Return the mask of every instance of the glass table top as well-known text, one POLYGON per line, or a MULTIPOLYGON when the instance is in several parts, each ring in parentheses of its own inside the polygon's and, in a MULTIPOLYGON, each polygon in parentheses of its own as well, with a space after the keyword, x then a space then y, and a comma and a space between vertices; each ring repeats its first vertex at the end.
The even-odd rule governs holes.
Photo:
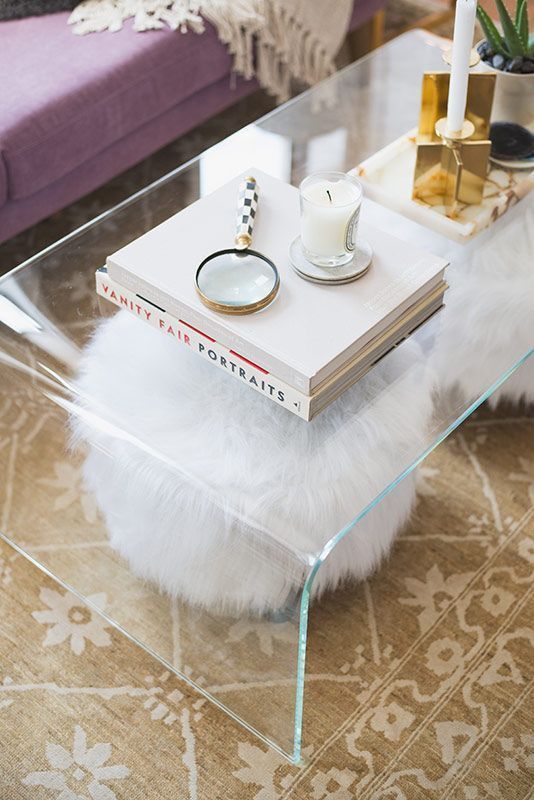
MULTIPOLYGON (((532 370, 534 308, 523 288, 532 289, 534 205, 529 196, 466 246, 455 243, 367 200, 362 218, 449 259, 446 307, 378 363, 371 372, 309 424, 227 377, 214 378, 210 370, 151 338, 152 332, 96 298, 93 277, 108 255, 252 165, 297 186, 305 175, 318 170, 346 171, 412 128, 418 117, 422 71, 442 68, 443 40, 421 31, 407 33, 215 146, 12 271, 0 280, 0 527, 3 537, 235 718, 295 761, 301 759, 309 599, 336 584, 340 559, 357 558, 358 536, 372 537, 381 556, 380 534, 416 465, 516 370, 532 370)), ((345 568, 342 577, 356 577, 357 569, 345 568)), ((328 633, 321 644, 328 651, 328 633)))

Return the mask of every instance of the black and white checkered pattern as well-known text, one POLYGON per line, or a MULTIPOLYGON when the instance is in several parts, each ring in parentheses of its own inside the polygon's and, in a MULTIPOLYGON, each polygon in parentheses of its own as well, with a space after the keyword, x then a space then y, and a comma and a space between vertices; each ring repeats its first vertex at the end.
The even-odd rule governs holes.
POLYGON ((240 185, 238 195, 238 211, 236 231, 236 241, 243 236, 252 236, 253 227, 256 214, 258 201, 257 184, 256 180, 251 177, 247 177, 240 185))

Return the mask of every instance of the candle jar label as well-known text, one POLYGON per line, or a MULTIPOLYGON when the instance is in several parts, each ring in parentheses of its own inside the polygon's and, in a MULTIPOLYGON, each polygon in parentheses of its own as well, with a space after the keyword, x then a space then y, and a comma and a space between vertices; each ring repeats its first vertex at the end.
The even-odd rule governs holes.
POLYGON ((345 236, 345 249, 349 252, 353 252, 355 248, 356 240, 356 233, 359 219, 360 211, 360 207, 358 207, 351 216, 347 224, 345 236))

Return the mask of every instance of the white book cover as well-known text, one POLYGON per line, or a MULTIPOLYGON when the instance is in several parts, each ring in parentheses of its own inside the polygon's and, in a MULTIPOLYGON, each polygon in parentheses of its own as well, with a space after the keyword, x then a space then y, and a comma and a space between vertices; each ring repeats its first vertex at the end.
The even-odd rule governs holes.
POLYGON ((308 421, 333 401, 368 371, 370 367, 441 306, 443 300, 444 286, 438 287, 427 299, 420 301, 396 328, 383 335, 374 345, 370 345, 356 364, 350 363, 331 380, 323 390, 311 395, 304 394, 234 351, 230 350, 200 330, 156 307, 111 279, 105 267, 96 270, 96 288, 97 294, 119 308, 159 331, 163 335, 201 357, 277 404, 308 421))
POLYGON ((276 403, 288 409, 298 416, 306 420, 311 419, 311 397, 303 394, 234 351, 224 347, 214 339, 180 319, 173 316, 138 298, 136 294, 126 289, 110 278, 105 270, 99 269, 96 273, 96 290, 98 295, 159 331, 168 338, 185 347, 276 403))
POLYGON ((411 305, 431 291, 443 278, 447 261, 372 226, 361 224, 359 233, 370 242, 374 252, 372 265, 366 275, 353 283, 337 286, 322 286, 304 281, 292 269, 289 258, 289 245, 299 233, 299 194, 298 189, 251 167, 211 194, 202 198, 108 257, 107 266, 110 277, 126 288, 158 305, 165 311, 201 329, 229 349, 236 350, 304 393, 308 393, 342 366, 404 313, 411 305), (250 174, 257 178, 259 199, 252 246, 275 263, 280 274, 280 290, 274 302, 261 312, 242 316, 230 316, 214 312, 202 305, 195 288, 195 274, 199 264, 212 252, 233 246, 238 188, 242 179, 250 174))

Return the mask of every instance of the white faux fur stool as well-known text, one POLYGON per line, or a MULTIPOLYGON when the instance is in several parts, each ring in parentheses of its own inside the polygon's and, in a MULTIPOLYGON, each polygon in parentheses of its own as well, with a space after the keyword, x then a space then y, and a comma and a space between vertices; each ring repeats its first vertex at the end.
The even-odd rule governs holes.
MULTIPOLYGON (((364 217, 371 223, 407 240, 417 241, 419 245, 451 261, 445 275, 450 287, 445 296, 445 306, 440 315, 440 338, 432 360, 438 376, 438 385, 442 390, 457 389, 464 399, 476 400, 482 388, 487 389, 521 356, 534 347, 534 192, 530 193, 493 224, 466 244, 457 244, 375 203, 368 202, 364 208, 364 217)), ((496 405, 501 401, 534 403, 534 356, 531 356, 489 399, 490 405, 496 405)))
MULTIPOLYGON (((407 453, 431 414, 431 378, 420 374, 417 345, 409 341, 309 424, 262 397, 123 311, 101 324, 83 356, 79 381, 80 415, 72 420, 75 440, 90 444, 84 470, 87 487, 93 491, 108 528, 111 546, 127 560, 134 573, 153 581, 168 594, 216 611, 250 611, 258 613, 279 610, 307 576, 315 553, 377 495, 401 453, 407 453), (273 532, 291 548, 305 555, 299 567, 278 553, 269 535, 258 536, 245 524, 236 524, 237 515, 273 532), (381 388, 395 375, 395 384, 381 394, 381 388)), ((408 517, 415 500, 414 477, 410 475, 329 554, 314 583, 315 596, 349 578, 361 579, 375 568, 408 517)))
MULTIPOLYGON (((523 200, 465 248, 465 253, 455 252, 447 277, 450 285, 443 314, 438 368, 442 384, 447 387, 456 384, 467 398, 475 399, 479 395, 481 387, 489 387, 518 359, 534 348, 534 195, 523 200)), ((534 357, 530 357, 489 399, 490 404, 497 405, 501 400, 534 403, 534 357)))

